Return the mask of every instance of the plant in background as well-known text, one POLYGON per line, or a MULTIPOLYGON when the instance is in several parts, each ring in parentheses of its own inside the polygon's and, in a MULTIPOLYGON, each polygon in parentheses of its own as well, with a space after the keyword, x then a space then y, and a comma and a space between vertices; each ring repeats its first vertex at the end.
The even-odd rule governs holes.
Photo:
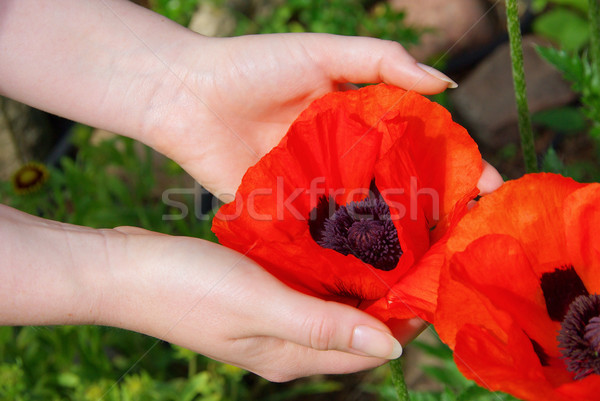
POLYGON ((406 46, 417 43, 421 32, 404 25, 404 12, 393 10, 386 1, 345 0, 328 1, 324 0, 291 0, 283 2, 274 2, 257 13, 246 15, 238 13, 238 26, 235 34, 293 32, 316 32, 377 37, 397 41, 406 46))
MULTIPOLYGON (((557 5, 537 18, 534 30, 554 41, 559 47, 537 47, 538 53, 561 72, 566 80, 572 83, 573 90, 579 95, 580 107, 567 107, 547 112, 536 117, 539 122, 560 132, 575 133, 588 131, 595 143, 595 159, 600 158, 600 6, 596 0, 553 0, 557 5), (590 127, 581 127, 585 118, 590 127)), ((546 171, 551 171, 579 178, 584 177, 595 180, 600 179, 600 170, 595 162, 568 166, 564 166, 551 147, 544 161, 546 171)), ((547 2, 543 1, 538 7, 543 8, 547 2)))
POLYGON ((590 32, 588 19, 586 17, 588 9, 588 0, 534 0, 532 3, 532 9, 537 15, 533 23, 532 29, 535 34, 549 39, 556 43, 558 47, 566 51, 574 54, 583 51, 590 39, 590 32))
POLYGON ((575 55, 564 50, 546 47, 538 47, 537 49, 540 55, 562 72, 566 80, 571 81, 573 90, 581 95, 580 100, 583 106, 581 110, 590 122, 590 133, 596 140, 600 141, 600 81, 599 74, 594 66, 591 59, 591 53, 583 55, 575 55))
POLYGON ((184 26, 188 25, 201 0, 149 0, 149 4, 151 9, 184 26))

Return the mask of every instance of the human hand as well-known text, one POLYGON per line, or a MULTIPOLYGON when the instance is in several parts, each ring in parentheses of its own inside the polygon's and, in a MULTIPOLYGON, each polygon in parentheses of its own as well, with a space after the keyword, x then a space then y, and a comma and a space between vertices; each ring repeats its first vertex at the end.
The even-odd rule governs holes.
POLYGON ((108 249, 112 260, 120 261, 102 275, 103 279, 96 278, 97 293, 102 295, 96 323, 119 327, 144 333, 182 346, 221 361, 247 369, 273 381, 284 381, 303 376, 321 373, 347 373, 371 368, 386 362, 385 356, 398 357, 401 349, 384 324, 364 312, 346 305, 328 302, 299 293, 287 287, 244 256, 221 246, 199 239, 167 236, 131 227, 116 228, 121 234, 108 240, 108 249), (370 358, 367 354, 380 356, 370 358))
POLYGON ((384 82, 426 94, 439 93, 451 84, 446 77, 429 67, 420 68, 415 61, 398 43, 371 38, 338 36, 323 34, 284 34, 245 36, 233 38, 208 38, 194 33, 159 15, 127 1, 115 0, 87 3, 74 0, 61 0, 52 7, 61 7, 62 13, 50 13, 35 0, 21 0, 0 5, 7 16, 5 30, 12 34, 0 36, 0 44, 11 57, 0 62, 0 93, 55 114, 137 139, 168 155, 180 164, 205 187, 224 199, 235 192, 245 171, 279 142, 294 119, 315 99, 331 91, 347 88, 347 83, 384 82), (89 21, 95 21, 95 29, 89 33, 89 21))
MULTIPOLYGON (((95 323, 115 326, 147 334, 187 348, 220 361, 244 368, 272 381, 285 381, 314 374, 348 373, 375 367, 400 354, 401 346, 413 340, 428 324, 420 318, 390 321, 389 327, 373 317, 351 306, 321 300, 298 292, 284 285, 251 260, 233 250, 196 238, 168 236, 132 227, 116 228, 118 240, 108 241, 109 260, 118 260, 119 269, 111 269, 104 275, 111 278, 100 294, 113 293, 111 297, 94 304, 102 305, 95 323)), ((485 162, 480 185, 482 195, 491 192, 502 184, 502 180, 494 168, 485 162)))
MULTIPOLYGON (((332 90, 346 89, 346 82, 372 82, 383 81, 428 93, 439 92, 447 87, 448 83, 425 73, 408 54, 396 43, 366 38, 353 38, 328 35, 262 35, 249 37, 221 39, 203 38, 207 41, 202 48, 210 54, 216 54, 212 61, 214 71, 206 76, 192 74, 180 91, 192 93, 195 87, 198 98, 187 99, 189 106, 161 114, 167 119, 155 127, 162 127, 164 122, 178 126, 166 134, 157 129, 152 136, 156 138, 156 148, 171 156, 213 193, 230 201, 245 171, 280 141, 291 123, 311 101, 332 90), (310 49, 321 53, 311 56, 310 49), (196 123, 188 127, 190 120, 196 123)), ((412 339, 427 325, 420 318, 393 323, 392 332, 404 344, 412 339)), ((502 178, 492 166, 485 162, 479 185, 482 196, 502 185, 502 178)), ((200 73, 208 68, 198 61, 200 73)), ((176 101, 164 105, 167 109, 176 101)), ((185 54, 196 53, 192 49, 185 54)))
POLYGON ((150 144, 179 163, 206 188, 221 198, 231 200, 245 172, 280 141, 295 118, 314 100, 329 92, 348 88, 347 82, 368 83, 384 82, 426 94, 440 93, 450 85, 448 78, 431 69, 440 79, 420 68, 399 43, 370 38, 348 37, 323 34, 276 34, 223 38, 206 38, 198 36, 182 44, 181 57, 175 64, 187 71, 175 73, 183 78, 180 83, 168 79, 157 93, 153 104, 161 104, 162 109, 145 137, 150 144))

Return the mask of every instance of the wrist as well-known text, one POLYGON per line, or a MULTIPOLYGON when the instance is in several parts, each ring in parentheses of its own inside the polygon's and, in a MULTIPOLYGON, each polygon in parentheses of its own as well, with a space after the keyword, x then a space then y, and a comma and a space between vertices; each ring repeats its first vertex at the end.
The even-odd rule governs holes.
POLYGON ((147 80, 153 87, 147 92, 148 96, 139 106, 141 107, 136 131, 132 137, 143 142, 169 157, 177 159, 176 151, 182 146, 181 142, 189 140, 190 136, 194 137, 205 136, 210 145, 210 134, 205 127, 215 123, 214 107, 209 102, 210 87, 213 83, 213 72, 216 54, 214 50, 218 39, 203 36, 186 29, 178 29, 171 32, 170 38, 165 39, 163 35, 160 40, 166 45, 161 54, 151 54, 155 62, 160 64, 151 73, 151 77, 147 80))
POLYGON ((102 271, 109 261, 106 251, 106 233, 111 230, 98 230, 50 221, 29 215, 0 204, 0 238, 5 246, 0 251, 0 293, 12 302, 0 304, 0 324, 11 325, 92 324, 97 320, 98 307, 102 292, 102 271))
POLYGON ((172 245, 176 238, 133 227, 119 227, 110 231, 107 237, 107 252, 112 263, 102 271, 100 283, 100 293, 105 295, 98 304, 97 324, 121 328, 158 337, 168 331, 169 321, 177 307, 173 305, 179 299, 181 294, 169 284, 174 280, 175 269, 169 265, 176 263, 176 255, 172 245))

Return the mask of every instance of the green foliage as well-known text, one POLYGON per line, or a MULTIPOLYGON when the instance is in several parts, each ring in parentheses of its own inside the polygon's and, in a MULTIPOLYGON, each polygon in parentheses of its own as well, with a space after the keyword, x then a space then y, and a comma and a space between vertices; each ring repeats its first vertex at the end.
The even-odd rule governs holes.
MULTIPOLYGON (((444 388, 440 391, 413 391, 409 390, 410 401, 519 401, 506 393, 493 392, 479 386, 474 382, 465 378, 454 363, 452 350, 440 341, 436 334, 434 342, 425 342, 418 339, 412 342, 410 346, 429 356, 431 360, 435 361, 435 365, 419 366, 428 376, 444 388)), ((364 384, 365 389, 379 396, 380 401, 397 401, 398 397, 389 373, 383 385, 364 384)), ((428 329, 433 331, 433 327, 428 329)))
POLYGON ((23 400, 146 400, 192 400, 201 398, 208 400, 235 400, 230 390, 239 382, 240 370, 229 372, 217 369, 217 362, 203 358, 203 370, 188 378, 180 373, 186 371, 186 365, 176 358, 170 346, 148 337, 116 329, 92 326, 63 326, 59 327, 25 327, 21 328, 5 327, 0 328, 0 399, 23 400), (152 350, 145 358, 141 358, 148 350, 152 350))
POLYGON ((550 172, 563 175, 566 175, 566 169, 564 164, 560 158, 554 148, 549 148, 543 160, 542 165, 542 171, 546 172, 550 172))
POLYGON ((594 138, 600 139, 600 78, 594 74, 592 66, 588 57, 584 55, 580 57, 566 51, 548 47, 537 47, 538 53, 545 59, 563 73, 564 78, 572 83, 573 90, 577 92, 581 95, 581 101, 583 105, 583 112, 590 121, 592 125, 590 132, 594 138))
POLYGON ((411 400, 452 401, 518 401, 513 397, 503 393, 493 392, 479 386, 474 382, 465 378, 459 370, 453 360, 453 352, 444 344, 438 340, 433 344, 421 342, 417 340, 413 344, 426 354, 436 358, 438 362, 435 366, 431 365, 420 367, 428 375, 444 386, 444 390, 438 393, 421 393, 411 392, 411 400))
POLYGON ((387 2, 380 1, 376 3, 358 0, 291 0, 278 3, 269 12, 259 15, 238 15, 238 27, 235 34, 293 32, 313 32, 368 36, 397 41, 405 45, 417 43, 419 32, 404 25, 404 13, 392 10, 387 2))
POLYGON ((587 45, 590 39, 590 29, 588 20, 585 15, 588 11, 588 0, 534 0, 532 4, 532 10, 538 14, 533 23, 533 31, 538 35, 546 38, 552 41, 560 48, 566 51, 573 52, 579 52, 587 45))
POLYGON ((588 0, 533 0, 532 4, 532 8, 534 12, 540 12, 544 10, 547 6, 551 4, 555 5, 564 6, 578 10, 585 13, 588 9, 588 0))
MULTIPOLYGON (((210 231, 210 221, 194 219, 191 214, 184 219, 178 220, 167 220, 162 217, 174 212, 161 198, 161 192, 156 189, 156 171, 161 170, 170 175, 171 161, 163 162, 163 165, 154 167, 155 162, 153 153, 150 149, 124 137, 115 137, 95 145, 91 141, 91 128, 79 125, 73 129, 72 137, 79 150, 76 160, 66 157, 61 159, 59 168, 50 168, 50 178, 41 191, 25 195, 17 195, 9 182, 0 182, 0 202, 41 217, 64 222, 98 228, 113 227, 120 225, 133 225, 164 233, 200 237, 213 240, 214 237, 210 231)), ((193 195, 180 199, 188 210, 194 210, 193 195)), ((182 175, 182 169, 174 174, 182 175)))
POLYGON ((573 134, 585 132, 587 128, 587 124, 585 116, 579 108, 570 106, 568 106, 550 110, 545 110, 537 113, 532 116, 532 122, 537 125, 549 128, 559 132, 573 134))
POLYGON ((551 147, 547 151, 542 161, 542 171, 560 174, 567 177, 570 177, 577 181, 582 182, 590 181, 593 182, 600 180, 600 172, 596 164, 588 160, 578 160, 568 164, 565 163, 555 149, 551 147))
POLYGON ((153 10, 184 26, 188 25, 200 1, 201 0, 150 0, 150 5, 153 10))
POLYGON ((533 28, 534 32, 551 40, 566 51, 575 52, 582 50, 589 40, 590 33, 587 21, 584 16, 577 12, 567 8, 559 7, 551 10, 541 15, 534 21, 533 28))

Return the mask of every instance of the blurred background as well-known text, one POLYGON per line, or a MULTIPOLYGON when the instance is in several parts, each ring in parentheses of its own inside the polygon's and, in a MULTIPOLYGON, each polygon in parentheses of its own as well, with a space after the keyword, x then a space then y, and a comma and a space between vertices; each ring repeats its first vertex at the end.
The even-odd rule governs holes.
MULTIPOLYGON (((504 1, 483 0, 288 0, 137 0, 138 4, 156 11, 204 35, 221 36, 281 32, 320 32, 377 37, 401 42, 420 61, 434 66, 458 82, 460 87, 430 98, 449 109, 457 122, 466 127, 478 143, 485 158, 498 168, 507 180, 524 175, 506 31, 504 1)), ((63 119, 0 96, 0 202, 46 218, 92 227, 137 226, 165 233, 215 239, 210 230, 213 201, 176 163, 132 140, 63 119), (186 218, 174 218, 186 210, 186 218)), ((275 385, 256 376, 149 337, 112 328, 63 326, 59 327, 0 327, 0 400, 12 400, 395 400, 387 366, 353 375, 313 377, 275 385)), ((535 131, 538 160, 542 170, 561 173, 582 181, 598 181, 600 177, 598 139, 600 135, 600 81, 590 78, 587 52, 590 36, 586 0, 534 0, 521 3, 521 20, 529 104, 535 131)), ((463 378, 453 364, 451 351, 437 341, 434 329, 430 327, 406 351, 406 378, 414 400, 486 400, 511 399, 506 395, 489 393, 463 378)))

